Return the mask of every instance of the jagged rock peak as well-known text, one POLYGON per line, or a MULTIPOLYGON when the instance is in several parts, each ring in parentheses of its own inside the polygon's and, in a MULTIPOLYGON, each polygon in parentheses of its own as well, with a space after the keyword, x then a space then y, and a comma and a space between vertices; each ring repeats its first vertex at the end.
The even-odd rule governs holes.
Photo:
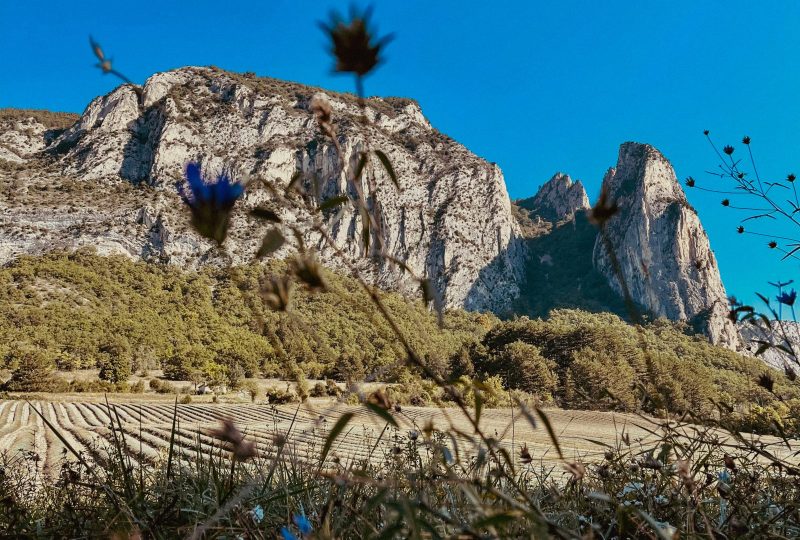
MULTIPOLYGON (((732 348, 740 347, 740 339, 736 328, 728 318, 727 295, 707 236, 694 209, 690 206, 669 162, 657 149, 645 144, 629 142, 621 145, 616 167, 609 170, 603 181, 603 188, 619 206, 619 212, 606 224, 606 235, 617 255, 623 277, 635 302, 655 315, 674 320, 685 320, 708 335, 712 342, 732 348)), ((594 266, 606 276, 611 286, 621 293, 622 289, 602 239, 598 237, 594 251, 594 266)))
MULTIPOLYGON (((383 245, 387 253, 433 283, 447 307, 503 311, 518 294, 524 256, 501 170, 432 127, 415 101, 402 98, 367 98, 363 110, 356 96, 278 80, 208 68, 189 67, 152 75, 142 87, 124 85, 92 101, 78 120, 38 152, 47 166, 24 171, 0 220, 0 262, 22 253, 37 253, 54 246, 68 248, 93 244, 98 250, 193 267, 206 263, 211 245, 190 230, 185 210, 174 188, 189 160, 201 160, 204 169, 213 173, 228 167, 237 178, 259 179, 246 192, 226 242, 227 253, 235 264, 251 261, 266 227, 247 218, 245 209, 270 204, 274 192, 263 188, 264 181, 282 189, 298 171, 306 178, 316 178, 320 201, 357 192, 352 175, 340 170, 339 162, 347 163, 351 172, 366 149, 380 149, 387 155, 400 182, 400 191, 377 159, 370 160, 359 179, 361 192, 374 208, 379 227, 374 228, 370 246, 383 245), (324 97, 330 104, 339 144, 335 145, 321 133, 310 106, 313 97, 324 97), (72 201, 54 196, 69 188, 72 201)), ((418 294, 419 284, 396 266, 377 262, 361 241, 361 216, 351 204, 324 218, 337 247, 376 284, 418 294)), ((315 246, 323 263, 342 270, 341 260, 313 228, 318 213, 283 211, 282 220, 304 230, 303 245, 315 246)), ((287 243, 275 256, 284 257, 296 247, 287 243)))
POLYGON ((584 210, 590 207, 589 200, 583 185, 579 180, 574 183, 569 175, 558 172, 547 182, 541 186, 534 197, 520 201, 518 205, 530 211, 531 218, 539 217, 544 220, 554 222, 572 218, 577 211, 584 210))

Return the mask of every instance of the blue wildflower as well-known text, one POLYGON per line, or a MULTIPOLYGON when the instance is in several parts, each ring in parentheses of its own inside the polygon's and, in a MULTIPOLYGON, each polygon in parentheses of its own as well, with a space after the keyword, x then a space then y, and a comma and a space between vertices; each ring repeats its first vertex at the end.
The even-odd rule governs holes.
POLYGON ((792 307, 796 300, 797 296, 797 292, 792 288, 791 292, 780 292, 777 297, 778 302, 786 305, 792 307))
POLYGON ((280 529, 280 531, 281 535, 284 540, 298 540, 296 535, 292 532, 286 527, 285 526, 280 529))
POLYGON ((260 523, 264 518, 264 512, 263 508, 259 505, 256 505, 251 511, 251 515, 253 519, 256 523, 260 523))
POLYGON ((192 213, 192 224, 199 234, 213 240, 220 246, 226 238, 230 222, 231 211, 236 202, 244 194, 244 185, 238 182, 233 182, 228 174, 224 172, 219 174, 214 183, 208 183, 203 177, 200 163, 192 162, 186 166, 185 173, 186 183, 176 183, 176 187, 180 196, 189 207, 192 213))
POLYGON ((310 522, 304 514, 295 514, 293 517, 293 521, 303 535, 308 535, 314 530, 310 522))

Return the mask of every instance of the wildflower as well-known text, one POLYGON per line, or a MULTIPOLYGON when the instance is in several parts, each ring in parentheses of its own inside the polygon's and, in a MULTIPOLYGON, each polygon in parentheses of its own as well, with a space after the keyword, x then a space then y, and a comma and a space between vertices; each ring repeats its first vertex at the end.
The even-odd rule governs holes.
POLYGON ((791 173, 787 175, 787 181, 792 182, 793 182, 797 179, 796 178, 795 174, 791 173))
POLYGON ((728 155, 730 156, 734 152, 734 148, 732 146, 728 145, 727 145, 723 148, 723 152, 728 155))
POLYGON ((737 227, 737 231, 740 235, 741 234, 745 232, 745 228, 743 226, 739 226, 737 227))
POLYGON ((619 211, 619 207, 615 201, 610 201, 607 190, 604 186, 602 190, 597 202, 590 212, 590 220, 597 225, 601 227, 614 215, 619 211))
POLYGON ((695 186, 695 179, 691 176, 687 178, 685 184, 686 182, 687 187, 691 187, 690 188, 695 186))
POLYGON ((721 204, 726 207, 728 207, 730 204, 730 200, 728 199, 723 199, 721 204))
POLYGON ((708 136, 710 132, 708 131, 710 130, 704 130, 703 132, 705 136, 708 136))
POLYGON ((240 461, 243 461, 256 455, 255 444, 253 441, 245 441, 242 433, 235 425, 232 419, 226 418, 221 421, 222 427, 218 429, 212 430, 212 435, 217 438, 230 444, 234 458, 240 461))
POLYGON ((332 53, 336 59, 335 71, 353 73, 360 77, 365 75, 374 69, 381 61, 380 54, 382 48, 391 40, 391 36, 386 36, 375 42, 368 26, 371 10, 367 9, 361 15, 351 12, 351 21, 347 24, 337 12, 332 14, 329 23, 319 25, 332 41, 332 53))
POLYGON ((771 241, 768 243, 768 247, 772 249, 775 249, 777 246, 777 242, 773 241, 771 241))
POLYGON ((749 145, 751 141, 750 137, 748 136, 744 136, 742 140, 742 143, 746 145, 749 145))
POLYGON ((256 505, 250 512, 252 518, 255 523, 260 523, 264 518, 264 510, 260 505, 256 505))
POLYGON ((774 384, 774 380, 772 376, 768 373, 763 373, 758 380, 758 385, 764 388, 769 392, 773 392, 774 384))
POLYGON ((416 441, 417 440, 419 436, 419 432, 415 430, 411 430, 410 432, 409 430, 409 437, 412 441, 416 441))
POLYGON ((796 300, 797 296, 797 292, 792 288, 791 292, 782 292, 776 297, 779 303, 792 307, 796 300))
POLYGON ((310 522, 304 514, 295 514, 293 517, 293 521, 298 528, 302 535, 308 535, 314 530, 310 522))
POLYGON ((220 245, 224 242, 230 223, 231 211, 236 202, 244 194, 244 184, 237 182, 232 182, 230 176, 223 172, 218 175, 215 183, 209 184, 203 178, 200 163, 192 162, 186 166, 185 177, 189 188, 188 192, 184 183, 176 183, 176 187, 180 196, 190 208, 192 215, 192 224, 198 233, 220 245))
POLYGON ((296 535, 292 532, 286 527, 285 526, 280 529, 280 531, 281 535, 284 540, 298 540, 296 535))
POLYGON ((529 448, 525 442, 520 450, 520 461, 524 464, 528 464, 532 462, 532 457, 530 453, 529 448))

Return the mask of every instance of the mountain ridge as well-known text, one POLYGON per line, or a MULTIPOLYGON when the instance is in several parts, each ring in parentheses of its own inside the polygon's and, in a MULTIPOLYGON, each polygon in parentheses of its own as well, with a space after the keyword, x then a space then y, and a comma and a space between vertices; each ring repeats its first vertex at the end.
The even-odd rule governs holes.
MULTIPOLYGON (((293 83, 207 68, 188 67, 152 75, 141 88, 126 84, 92 101, 74 124, 53 129, 33 119, 0 119, 0 165, 5 159, 11 180, 4 185, 0 262, 20 254, 93 245, 99 253, 122 253, 131 257, 183 265, 222 264, 211 245, 191 231, 174 187, 187 161, 198 160, 208 172, 230 167, 238 178, 258 179, 284 188, 296 171, 319 182, 317 202, 357 194, 351 178, 338 170, 339 158, 352 169, 362 151, 378 147, 390 158, 402 186, 399 191, 381 164, 368 163, 359 187, 373 203, 381 227, 374 234, 390 255, 433 283, 446 306, 509 315, 546 308, 522 308, 525 294, 548 294, 548 280, 571 265, 563 298, 551 306, 586 307, 619 311, 619 285, 589 221, 589 201, 582 183, 558 172, 534 196, 512 205, 499 167, 480 158, 430 125, 416 101, 404 98, 366 98, 363 111, 357 97, 293 83), (339 145, 323 138, 310 106, 315 97, 329 101, 339 145), (577 251, 551 269, 565 242, 574 240, 577 251), (587 298, 586 289, 600 290, 605 297, 587 298), (581 241, 568 231, 580 229, 581 241)), ((724 289, 704 229, 688 204, 668 161, 650 145, 624 143, 616 166, 604 181, 622 209, 608 224, 612 242, 623 255, 623 273, 644 312, 677 320, 707 319, 700 327, 713 341, 736 349, 738 336, 723 319, 724 289), (682 256, 680 265, 660 275, 658 265, 669 266, 670 257, 659 258, 651 270, 631 255, 640 245, 682 256), (677 219, 660 220, 663 193, 678 202, 677 219), (650 223, 660 223, 657 235, 651 234, 650 223), (624 158, 631 153, 642 152, 643 159, 624 158), (653 291, 669 290, 665 300, 653 291), (705 266, 691 269, 701 259, 705 266)), ((419 285, 390 264, 376 263, 360 242, 361 216, 348 205, 326 222, 337 245, 371 283, 415 295, 419 285)), ((227 242, 227 255, 235 265, 251 259, 265 228, 239 214, 227 242)), ((280 216, 304 230, 304 243, 318 250, 323 263, 342 270, 342 264, 311 227, 314 216, 298 211, 280 216)), ((270 203, 269 191, 256 187, 248 190, 242 202, 244 209, 270 203)), ((290 243, 274 255, 283 258, 298 247, 290 243)))

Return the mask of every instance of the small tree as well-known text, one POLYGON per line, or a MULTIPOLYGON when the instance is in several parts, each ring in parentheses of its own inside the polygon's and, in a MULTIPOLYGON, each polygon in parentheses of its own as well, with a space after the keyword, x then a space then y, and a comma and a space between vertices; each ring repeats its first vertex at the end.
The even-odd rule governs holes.
POLYGON ((17 366, 9 380, 4 385, 6 390, 16 392, 56 392, 65 390, 66 382, 54 375, 52 365, 41 351, 34 349, 20 351, 15 351, 10 354, 11 359, 17 366))
POLYGON ((111 336, 104 345, 100 347, 101 358, 100 371, 99 375, 100 379, 114 383, 126 382, 130 377, 132 373, 131 360, 131 347, 127 339, 117 336, 111 336))

